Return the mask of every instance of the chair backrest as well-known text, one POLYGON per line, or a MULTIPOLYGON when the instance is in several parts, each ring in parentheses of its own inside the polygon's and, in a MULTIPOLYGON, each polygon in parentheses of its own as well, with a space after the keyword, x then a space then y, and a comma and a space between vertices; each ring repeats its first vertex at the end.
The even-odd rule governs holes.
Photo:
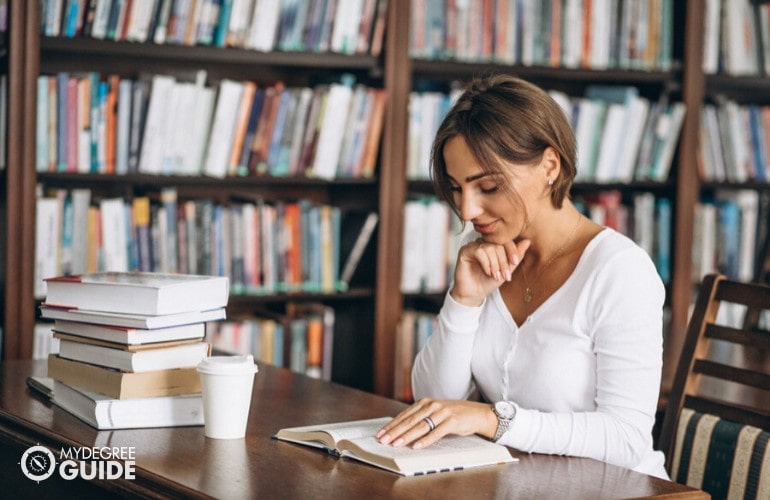
POLYGON ((666 465, 672 480, 702 489, 716 498, 770 498, 770 370, 770 333, 760 320, 763 310, 770 310, 770 286, 729 280, 725 276, 713 274, 705 277, 699 289, 671 391, 669 395, 659 441, 660 448, 666 455, 666 465))

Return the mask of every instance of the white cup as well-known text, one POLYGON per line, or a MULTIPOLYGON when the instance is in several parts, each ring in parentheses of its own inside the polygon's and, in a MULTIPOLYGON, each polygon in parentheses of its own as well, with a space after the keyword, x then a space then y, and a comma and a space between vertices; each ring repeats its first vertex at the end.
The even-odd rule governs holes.
POLYGON ((203 401, 205 435, 210 438, 221 439, 239 439, 245 436, 251 399, 254 376, 258 369, 251 354, 240 356, 213 356, 205 358, 196 368, 200 376, 203 401))

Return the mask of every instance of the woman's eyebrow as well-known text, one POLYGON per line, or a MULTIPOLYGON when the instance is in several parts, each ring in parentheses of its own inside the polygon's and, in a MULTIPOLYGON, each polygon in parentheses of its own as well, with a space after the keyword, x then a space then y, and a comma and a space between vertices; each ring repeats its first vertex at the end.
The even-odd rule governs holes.
MULTIPOLYGON (((469 183, 485 177, 497 175, 492 173, 486 172, 482 172, 477 174, 466 177, 464 180, 467 183, 469 183)), ((457 182, 451 175, 447 175, 450 181, 457 183, 455 182, 457 182)))

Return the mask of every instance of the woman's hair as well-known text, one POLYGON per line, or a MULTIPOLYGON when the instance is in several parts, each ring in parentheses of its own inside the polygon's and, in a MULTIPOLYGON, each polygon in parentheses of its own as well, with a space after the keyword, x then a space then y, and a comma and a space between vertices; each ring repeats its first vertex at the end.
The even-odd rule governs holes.
POLYGON ((473 79, 466 87, 440 125, 433 143, 431 154, 432 178, 436 193, 458 211, 454 203, 443 154, 446 143, 455 136, 461 136, 486 173, 502 173, 504 168, 503 162, 530 165, 538 165, 546 148, 552 147, 560 158, 560 171, 552 186, 551 201, 554 207, 560 208, 573 182, 576 172, 576 140, 567 116, 560 106, 543 89, 511 75, 497 74, 473 79))

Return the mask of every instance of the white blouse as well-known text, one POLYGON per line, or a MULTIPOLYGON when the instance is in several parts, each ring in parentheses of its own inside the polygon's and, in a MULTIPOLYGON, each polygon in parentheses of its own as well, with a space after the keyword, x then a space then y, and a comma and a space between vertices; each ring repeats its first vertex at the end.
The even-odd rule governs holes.
POLYGON ((662 452, 653 451, 651 434, 659 395, 662 363, 662 317, 665 289, 649 256, 630 239, 606 227, 587 246, 568 280, 520 325, 516 324, 496 289, 479 308, 458 304, 448 293, 439 316, 438 328, 416 358, 411 376, 415 398, 466 399, 478 389, 486 401, 510 400, 519 407, 511 426, 498 442, 522 451, 589 457, 667 479, 662 452))

